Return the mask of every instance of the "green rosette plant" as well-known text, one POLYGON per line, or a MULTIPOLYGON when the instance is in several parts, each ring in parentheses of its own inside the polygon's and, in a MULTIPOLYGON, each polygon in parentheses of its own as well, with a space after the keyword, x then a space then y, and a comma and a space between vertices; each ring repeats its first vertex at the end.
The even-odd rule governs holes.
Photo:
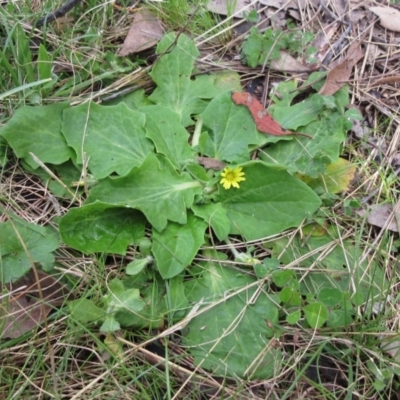
MULTIPOLYGON (((70 199, 85 198, 79 206, 72 208, 57 221, 61 238, 66 245, 88 254, 96 253, 125 255, 129 246, 134 246, 142 256, 127 266, 127 279, 112 281, 113 288, 99 307, 87 299, 72 301, 70 310, 78 320, 102 322, 101 329, 106 332, 125 326, 158 327, 167 313, 173 314, 172 320, 176 321, 184 317, 190 304, 196 304, 197 315, 183 331, 184 341, 194 355, 196 363, 212 370, 217 374, 257 378, 266 378, 272 375, 281 358, 280 350, 267 344, 277 334, 279 297, 258 290, 266 278, 243 275, 223 267, 225 254, 204 250, 202 256, 219 259, 221 263, 206 261, 195 265, 193 261, 203 246, 239 237, 246 241, 258 240, 298 226, 317 211, 321 203, 320 196, 297 176, 316 178, 325 172, 327 165, 338 162, 341 144, 350 125, 345 109, 349 101, 346 87, 327 99, 315 92, 299 104, 291 104, 298 93, 296 82, 281 83, 277 88, 270 111, 275 120, 287 129, 308 134, 313 137, 264 135, 259 132, 247 108, 233 104, 231 91, 242 91, 237 73, 195 74, 195 62, 200 52, 186 35, 167 34, 156 48, 160 56, 150 74, 157 88, 148 97, 142 89, 106 105, 89 101, 73 107, 66 103, 20 108, 0 132, 27 170, 40 176, 55 195, 70 199), (158 288, 167 281, 168 295, 158 288), (252 352, 245 344, 248 337, 252 338, 252 352), (218 304, 210 310, 205 305, 213 300, 218 304), (40 167, 44 164, 52 171, 51 176, 40 167)), ((235 253, 237 261, 254 262, 250 256, 235 253)), ((316 79, 311 75, 308 84, 316 79)))

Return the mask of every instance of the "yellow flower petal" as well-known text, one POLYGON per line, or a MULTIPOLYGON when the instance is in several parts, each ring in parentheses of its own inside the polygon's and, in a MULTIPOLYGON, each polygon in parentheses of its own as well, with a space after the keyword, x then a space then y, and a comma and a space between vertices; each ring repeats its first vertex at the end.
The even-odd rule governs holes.
POLYGON ((220 183, 225 189, 229 189, 232 185, 232 187, 239 188, 239 182, 247 180, 244 177, 245 173, 243 172, 242 171, 242 167, 238 167, 234 169, 229 168, 231 167, 226 167, 221 173, 222 180, 221 178, 220 183))

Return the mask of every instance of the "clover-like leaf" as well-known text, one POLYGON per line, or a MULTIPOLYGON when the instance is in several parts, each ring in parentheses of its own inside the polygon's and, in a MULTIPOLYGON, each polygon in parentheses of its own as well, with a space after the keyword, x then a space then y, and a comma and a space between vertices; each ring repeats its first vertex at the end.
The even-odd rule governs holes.
MULTIPOLYGON (((321 236, 305 236, 306 239, 297 237, 292 239, 289 247, 287 239, 281 239, 274 242, 272 252, 272 256, 279 256, 282 264, 289 264, 297 259, 299 267, 307 269, 312 265, 315 271, 320 273, 308 274, 302 277, 298 273, 296 280, 301 281, 301 293, 306 294, 310 292, 317 297, 325 288, 332 289, 337 289, 342 293, 349 292, 353 297, 355 292, 360 293, 361 302, 369 302, 370 306, 386 297, 389 285, 384 272, 376 261, 366 260, 362 264, 358 261, 360 257, 360 249, 349 241, 344 240, 338 243, 335 235, 327 235, 321 236), (325 251, 329 245, 329 253, 321 257, 321 253, 325 251)), ((324 304, 323 297, 320 301, 324 304)))
POLYGON ((36 169, 38 165, 29 154, 31 152, 40 159, 43 163, 47 163, 59 165, 65 162, 74 156, 72 149, 68 147, 64 137, 61 132, 62 119, 63 111, 69 107, 69 103, 57 103, 40 107, 24 107, 16 110, 13 116, 8 122, 0 131, 0 135, 4 137, 14 151, 18 158, 23 158, 31 167, 36 169))
POLYGON ((158 231, 162 231, 166 226, 168 220, 183 224, 187 223, 187 209, 192 205, 195 195, 203 193, 199 182, 195 181, 186 173, 178 174, 169 161, 162 156, 150 153, 140 167, 135 167, 125 177, 111 178, 106 178, 91 190, 87 202, 91 203, 97 200, 105 203, 138 209, 143 212, 148 220, 158 231))
POLYGON ((105 252, 125 255, 128 245, 136 243, 144 236, 145 220, 144 216, 138 211, 108 204, 99 202, 95 202, 78 208, 73 208, 65 215, 60 219, 59 226, 61 237, 64 243, 85 253, 105 252))
POLYGON ((187 346, 194 359, 195 364, 212 371, 214 375, 227 376, 255 379, 267 379, 273 376, 279 366, 281 358, 281 353, 279 349, 268 345, 269 338, 273 337, 274 331, 273 326, 278 323, 278 309, 271 299, 262 291, 258 296, 252 297, 260 287, 251 284, 255 282, 254 278, 237 272, 214 263, 208 263, 204 268, 201 278, 185 283, 187 299, 193 303, 200 303, 204 301, 209 308, 210 302, 215 302, 214 306, 192 319, 184 331, 183 344, 187 346), (236 290, 241 292, 228 299, 224 299, 227 293, 232 294, 236 290))
POLYGON ((96 179, 104 178, 114 172, 120 175, 126 175, 132 167, 141 165, 148 153, 153 151, 153 145, 145 136, 145 115, 129 108, 123 103, 113 106, 103 106, 92 102, 88 102, 64 111, 62 130, 69 145, 75 150, 77 163, 82 164, 82 156, 85 152, 89 169, 96 179))
POLYGON ((323 304, 318 302, 314 302, 305 306, 303 310, 305 315, 305 317, 311 328, 316 329, 320 328, 326 321, 327 320, 328 312, 326 306, 323 304))
POLYGON ((226 190, 219 186, 219 199, 226 210, 231 223, 231 234, 241 234, 248 240, 258 239, 281 232, 285 229, 299 225, 304 218, 315 212, 321 203, 319 197, 306 185, 283 170, 268 166, 261 162, 252 162, 242 165, 246 180, 240 183, 240 188, 226 190))

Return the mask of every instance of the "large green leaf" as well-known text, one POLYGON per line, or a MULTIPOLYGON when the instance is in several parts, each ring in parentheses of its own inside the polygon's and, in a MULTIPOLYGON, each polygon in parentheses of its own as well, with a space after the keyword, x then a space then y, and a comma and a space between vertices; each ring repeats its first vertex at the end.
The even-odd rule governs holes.
POLYGON ((146 115, 146 125, 147 137, 151 139, 155 145, 158 153, 164 154, 178 170, 184 165, 186 164, 189 159, 193 159, 194 153, 188 142, 189 136, 188 132, 184 129, 180 122, 179 116, 176 113, 165 107, 159 105, 157 106, 149 106, 141 108, 140 111, 146 115))
POLYGON ((203 302, 208 305, 215 301, 215 306, 193 318, 184 331, 183 344, 188 347, 190 352, 193 356, 195 364, 212 371, 214 375, 256 379, 269 379, 279 370, 281 351, 268 343, 274 332, 272 326, 278 323, 278 309, 272 300, 262 290, 257 296, 253 296, 259 288, 254 284, 255 280, 251 277, 209 262, 205 267, 201 278, 185 283, 187 297, 190 302, 195 303, 203 302), (253 285, 230 298, 225 301, 225 296, 252 284, 253 285))
POLYGON ((56 164, 58 165, 64 163, 74 155, 72 149, 69 148, 61 132, 61 128, 63 111, 70 106, 68 103, 57 103, 41 107, 24 107, 17 110, 13 116, 4 127, 0 130, 0 134, 5 138, 14 151, 18 158, 23 158, 31 167, 36 169, 38 165, 29 154, 31 152, 36 156, 44 163, 56 164))
POLYGON ((53 229, 49 227, 42 227, 19 222, 14 220, 13 224, 9 222, 0 223, 0 281, 4 284, 21 277, 32 268, 32 261, 41 265, 44 270, 53 268, 54 258, 53 251, 57 249, 59 245, 59 240, 58 233, 53 229))
MULTIPOLYGON (((258 133, 253 120, 248 110, 244 107, 236 106, 232 101, 230 93, 223 93, 211 101, 204 112, 201 116, 204 126, 209 129, 209 133, 203 133, 201 139, 201 150, 207 156, 221 160, 238 163, 250 160, 248 145, 259 143, 258 133)), ((276 137, 271 136, 271 141, 277 141, 276 137)))
POLYGON ((204 242, 204 234, 207 224, 202 220, 190 214, 185 225, 181 225, 174 223, 169 223, 163 232, 153 231, 153 243, 152 250, 157 262, 157 267, 161 275, 164 279, 168 279, 177 275, 186 268, 190 264, 197 253, 200 247, 204 242))
POLYGON ((180 116, 182 125, 185 127, 193 123, 190 116, 193 114, 199 114, 204 110, 206 103, 201 99, 210 99, 218 93, 213 84, 213 77, 209 75, 201 75, 191 79, 194 63, 199 54, 199 52, 193 41, 183 34, 180 35, 176 43, 174 44, 176 37, 174 32, 165 36, 157 46, 157 53, 160 54, 167 52, 155 64, 150 75, 157 85, 157 87, 149 99, 158 104, 166 106, 175 112, 180 116))
POLYGON ((96 253, 94 252, 125 254, 128 245, 138 242, 144 235, 145 219, 139 211, 134 210, 99 202, 85 205, 83 207, 70 209, 68 213, 62 217, 59 223, 59 227, 62 240, 68 245, 85 253, 96 253))
POLYGON ((86 153, 89 169, 96 179, 101 179, 115 172, 120 175, 126 175, 132 167, 141 165, 148 153, 154 150, 150 141, 146 138, 144 129, 145 115, 129 108, 123 103, 113 106, 104 106, 89 102, 64 111, 62 130, 68 143, 76 152, 77 163, 82 164, 82 154, 86 153))
POLYGON ((106 203, 140 209, 148 220, 158 231, 162 231, 166 226, 168 220, 183 224, 187 223, 187 209, 192 205, 195 194, 202 194, 202 189, 200 183, 191 179, 188 173, 178 174, 170 163, 162 156, 157 156, 152 153, 147 156, 141 167, 133 168, 126 176, 118 178, 108 178, 102 181, 89 192, 88 204, 97 200, 106 203))
POLYGON ((298 226, 304 218, 315 212, 321 203, 320 199, 308 186, 285 171, 268 166, 261 162, 251 162, 242 166, 246 180, 240 183, 240 189, 232 188, 226 191, 220 184, 219 189, 219 198, 227 212, 228 217, 231 221, 231 234, 241 234, 248 240, 254 240, 278 233, 290 227, 298 226))

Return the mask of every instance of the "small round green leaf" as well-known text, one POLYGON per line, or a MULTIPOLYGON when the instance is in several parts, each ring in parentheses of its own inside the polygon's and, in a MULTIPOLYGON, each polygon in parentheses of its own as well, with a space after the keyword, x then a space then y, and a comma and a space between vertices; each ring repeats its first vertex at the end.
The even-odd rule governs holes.
POLYGON ((315 302, 304 307, 304 311, 305 317, 307 321, 311 328, 316 329, 320 328, 326 321, 327 319, 328 313, 327 309, 324 304, 317 302, 315 302))
POLYGON ((275 284, 279 287, 284 287, 289 281, 295 277, 294 272, 290 270, 275 270, 272 275, 272 279, 275 284))
POLYGON ((286 316, 286 321, 290 324, 295 324, 300 320, 301 316, 301 311, 299 310, 297 310, 291 313, 286 316))
POLYGON ((318 300, 322 303, 328 307, 333 307, 339 303, 341 301, 342 297, 342 293, 339 289, 335 288, 322 288, 318 295, 318 300))
POLYGON ((364 297, 362 293, 360 292, 355 292, 351 298, 352 303, 356 306, 362 306, 364 302, 364 297))
POLYGON ((327 321, 327 326, 330 328, 336 328, 348 326, 351 324, 352 320, 352 314, 350 311, 342 310, 333 310, 329 312, 329 317, 327 321))
POLYGON ((290 287, 286 287, 279 293, 279 297, 281 301, 281 302, 288 306, 300 306, 301 304, 301 299, 299 294, 298 291, 297 291, 290 287))

